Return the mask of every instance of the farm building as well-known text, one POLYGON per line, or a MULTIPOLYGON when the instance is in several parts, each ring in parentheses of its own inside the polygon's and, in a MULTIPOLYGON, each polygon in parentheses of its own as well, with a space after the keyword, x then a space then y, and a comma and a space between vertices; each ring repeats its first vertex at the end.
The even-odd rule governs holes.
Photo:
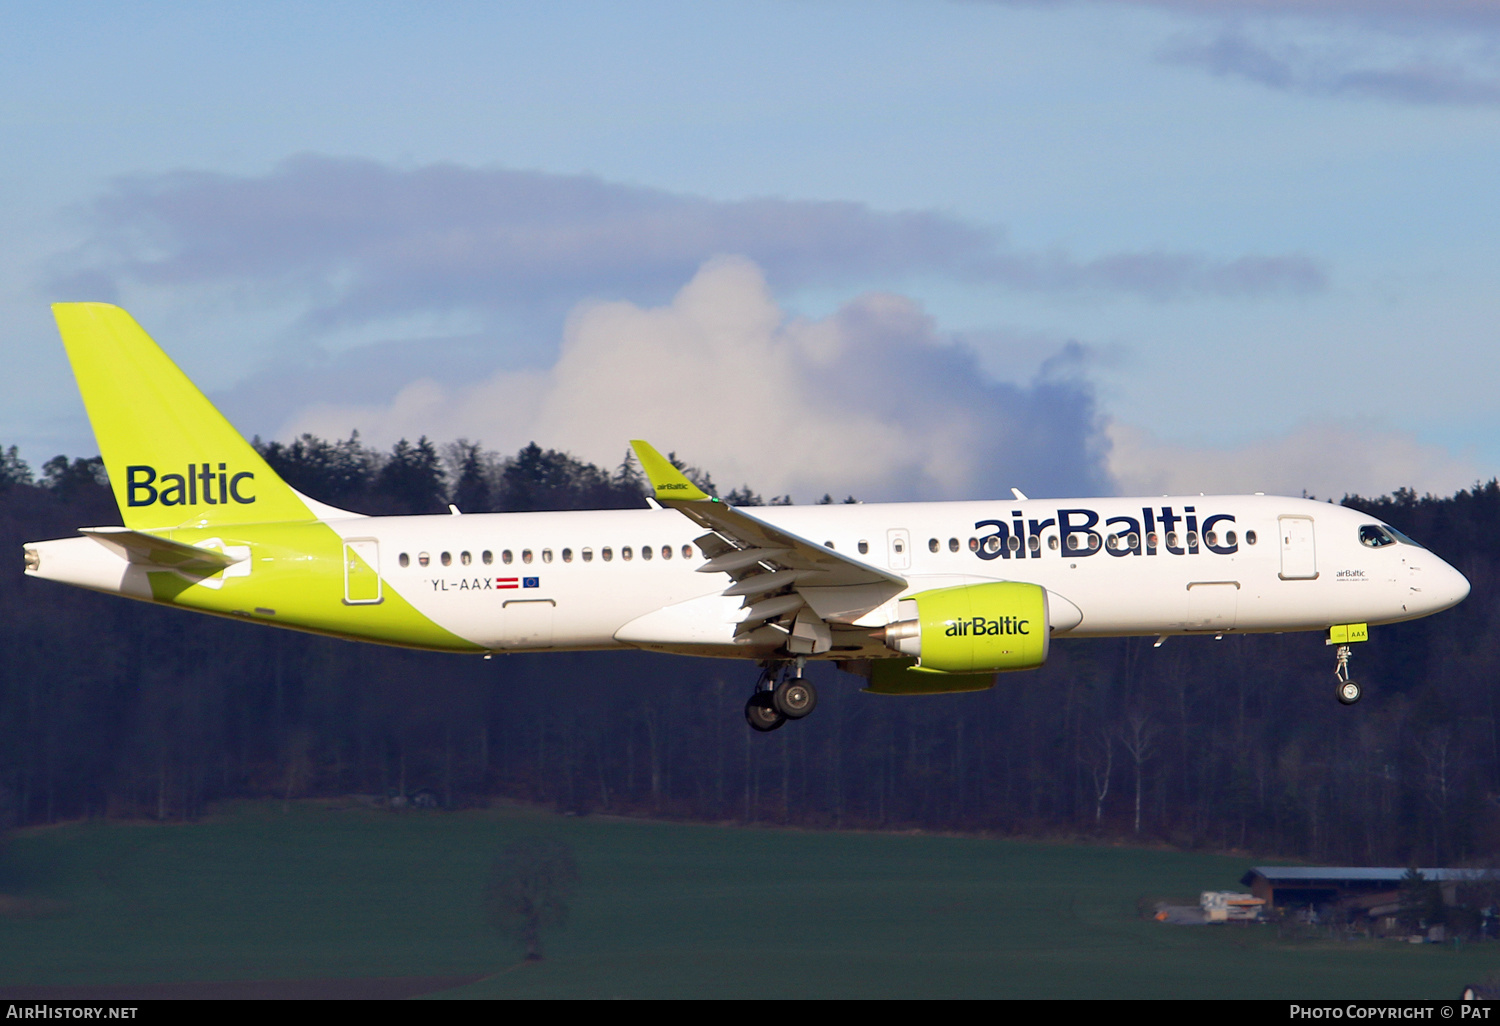
MULTIPOLYGON (((1361 908, 1371 915, 1384 915, 1384 906, 1399 907, 1401 883, 1410 870, 1402 867, 1332 867, 1272 866, 1251 868, 1239 881, 1255 896, 1265 900, 1267 907, 1342 905, 1361 908)), ((1439 884, 1445 905, 1457 905, 1457 887, 1463 883, 1478 883, 1500 879, 1495 871, 1483 869, 1422 868, 1420 872, 1425 880, 1439 884)))

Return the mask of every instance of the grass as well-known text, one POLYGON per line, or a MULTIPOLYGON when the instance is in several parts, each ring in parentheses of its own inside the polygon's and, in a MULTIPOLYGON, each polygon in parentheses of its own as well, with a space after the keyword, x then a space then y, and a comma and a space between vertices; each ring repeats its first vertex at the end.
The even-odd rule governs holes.
POLYGON ((23 831, 11 839, 0 885, 14 899, 0 919, 0 986, 346 977, 492 975, 447 994, 462 997, 840 996, 1453 998, 1461 986, 1500 970, 1500 945, 1418 946, 1386 942, 1281 941, 1272 927, 1170 927, 1138 917, 1138 900, 1236 887, 1247 860, 1176 852, 939 836, 789 831, 555 816, 530 810, 394 813, 300 803, 240 805, 193 826, 87 823, 23 831), (583 874, 568 928, 550 934, 546 960, 527 965, 483 924, 478 901, 489 861, 511 838, 551 836, 573 845, 583 874))

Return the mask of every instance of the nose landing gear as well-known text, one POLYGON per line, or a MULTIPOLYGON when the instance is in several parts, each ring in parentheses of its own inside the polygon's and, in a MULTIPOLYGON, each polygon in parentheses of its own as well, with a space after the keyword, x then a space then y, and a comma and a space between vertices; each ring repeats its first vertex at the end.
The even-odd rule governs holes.
POLYGON ((1368 625, 1364 623, 1337 624, 1330 627, 1325 641, 1325 645, 1336 645, 1336 655, 1335 676, 1338 682, 1336 694, 1339 702, 1345 705, 1353 705, 1360 699, 1362 691, 1359 685, 1351 679, 1349 671, 1351 644, 1368 640, 1369 636, 1368 625))
POLYGON ((1345 705, 1353 705, 1358 701, 1362 693, 1359 684, 1350 678, 1348 668, 1351 652, 1350 645, 1344 644, 1338 646, 1336 653, 1336 662, 1335 675, 1338 681, 1337 695, 1339 702, 1345 705))

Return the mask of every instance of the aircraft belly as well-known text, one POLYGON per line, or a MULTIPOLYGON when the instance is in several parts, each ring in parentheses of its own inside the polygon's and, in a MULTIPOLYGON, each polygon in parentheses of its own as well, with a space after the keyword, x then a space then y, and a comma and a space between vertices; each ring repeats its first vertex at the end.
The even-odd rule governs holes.
POLYGON ((632 619, 614 632, 612 637, 623 643, 635 645, 684 645, 733 646, 734 632, 743 614, 740 599, 714 593, 655 609, 632 619))

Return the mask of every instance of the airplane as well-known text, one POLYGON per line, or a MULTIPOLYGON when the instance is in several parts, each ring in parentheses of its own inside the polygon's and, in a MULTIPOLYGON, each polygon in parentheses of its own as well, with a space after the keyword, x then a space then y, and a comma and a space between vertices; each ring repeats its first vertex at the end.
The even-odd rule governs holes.
POLYGON ((1416 619, 1453 607, 1470 592, 1466 577, 1424 547, 1369 514, 1319 501, 1263 495, 1031 499, 1014 489, 1014 499, 738 508, 706 493, 647 442, 631 442, 653 491, 639 510, 490 513, 370 517, 327 505, 286 485, 124 309, 101 303, 59 303, 52 306, 124 523, 81 528, 79 537, 28 543, 24 548, 26 575, 163 605, 347 639, 455 653, 632 649, 756 661, 761 672, 745 708, 749 726, 765 733, 814 711, 818 693, 804 672, 810 660, 832 660, 878 694, 941 694, 992 688, 1001 672, 1040 668, 1054 638, 1145 637, 1322 631, 1336 650, 1337 699, 1352 705, 1362 692, 1349 673, 1350 644, 1367 639, 1370 626, 1416 619))

